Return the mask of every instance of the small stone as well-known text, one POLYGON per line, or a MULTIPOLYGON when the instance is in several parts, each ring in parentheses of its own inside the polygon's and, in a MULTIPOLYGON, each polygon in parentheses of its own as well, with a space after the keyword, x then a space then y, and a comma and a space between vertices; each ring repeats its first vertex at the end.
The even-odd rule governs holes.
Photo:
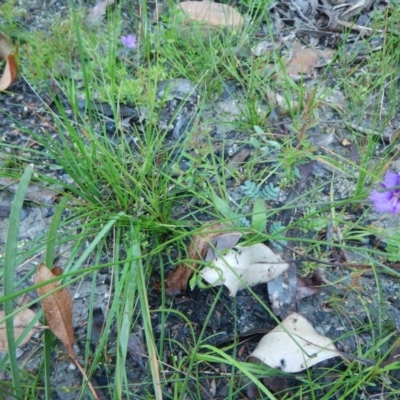
POLYGON ((76 370, 76 368, 77 368, 75 364, 71 363, 70 363, 68 367, 69 370, 76 370))

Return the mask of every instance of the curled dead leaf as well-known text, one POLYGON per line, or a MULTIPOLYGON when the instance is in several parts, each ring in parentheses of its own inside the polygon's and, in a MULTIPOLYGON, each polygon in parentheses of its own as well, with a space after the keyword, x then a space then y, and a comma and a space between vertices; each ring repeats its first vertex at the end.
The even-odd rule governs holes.
POLYGON ((15 80, 17 76, 18 72, 18 67, 15 55, 13 53, 13 49, 10 42, 8 37, 4 33, 0 32, 0 61, 5 59, 6 63, 3 72, 0 78, 0 91, 3 91, 10 87, 15 80))

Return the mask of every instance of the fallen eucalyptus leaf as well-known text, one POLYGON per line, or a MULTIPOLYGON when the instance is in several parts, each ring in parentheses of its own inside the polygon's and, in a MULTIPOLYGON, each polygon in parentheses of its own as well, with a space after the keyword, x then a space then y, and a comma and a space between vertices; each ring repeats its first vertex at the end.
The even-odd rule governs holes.
POLYGON ((102 17, 106 14, 106 10, 108 6, 115 4, 115 0, 105 0, 97 3, 90 11, 88 15, 87 20, 89 23, 97 23, 101 21, 102 17))
MULTIPOLYGON (((72 299, 67 288, 62 288, 46 297, 41 299, 42 307, 48 326, 55 336, 63 343, 72 359, 76 360, 75 352, 73 348, 74 338, 74 331, 72 323, 72 318, 73 306, 72 299)), ((45 282, 60 275, 60 268, 56 267, 51 271, 45 264, 41 263, 39 266, 35 276, 35 283, 37 284, 45 282)), ((37 290, 40 297, 44 296, 50 292, 58 288, 59 282, 55 281, 38 288, 37 290)))
MULTIPOLYGON (((37 314, 29 308, 25 308, 19 312, 14 316, 14 338, 16 342, 21 335, 37 314)), ((0 351, 8 349, 7 343, 6 330, 6 326, 4 321, 0 323, 0 351)), ((20 347, 27 343, 31 339, 32 335, 36 333, 39 326, 39 322, 37 321, 34 326, 26 335, 22 340, 18 347, 20 347)), ((4 311, 0 311, 0 320, 5 317, 4 311)))
POLYGON ((215 27, 220 27, 241 28, 244 23, 244 19, 240 13, 232 7, 226 4, 221 4, 208 1, 184 1, 179 4, 179 7, 183 12, 186 18, 183 22, 187 24, 195 21, 204 23, 206 26, 215 27))
MULTIPOLYGON (((63 343, 69 355, 84 377, 93 396, 96 400, 100 400, 93 386, 89 380, 84 370, 77 359, 73 348, 74 340, 74 331, 72 323, 73 303, 68 289, 64 288, 58 288, 59 282, 55 281, 38 288, 37 290, 40 297, 44 296, 56 289, 57 291, 41 299, 42 308, 48 325, 53 334, 63 343)), ((51 270, 42 262, 39 266, 35 276, 35 284, 43 283, 58 276, 62 276, 62 269, 56 266, 51 270)))
POLYGON ((179 294, 186 289, 188 280, 199 265, 195 261, 204 259, 209 260, 215 257, 214 249, 219 250, 229 249, 235 245, 242 235, 238 232, 232 231, 227 231, 228 227, 223 224, 214 224, 206 226, 198 232, 198 234, 193 236, 188 248, 188 256, 193 262, 191 266, 186 263, 180 264, 177 268, 168 275, 165 282, 166 292, 169 295, 175 295, 179 294))
POLYGON ((290 57, 286 59, 286 72, 291 78, 296 80, 301 79, 302 76, 309 76, 314 73, 314 69, 321 65, 320 63, 322 59, 329 63, 333 59, 335 52, 330 49, 320 50, 306 47, 299 43, 295 43, 291 53, 290 57))
POLYGON ((0 91, 6 90, 15 80, 17 76, 18 72, 18 67, 14 53, 8 37, 4 33, 0 32, 0 61, 5 60, 6 62, 3 73, 0 78, 0 91))
POLYGON ((214 258, 212 266, 204 268, 200 273, 203 279, 213 286, 218 286, 223 285, 227 286, 230 292, 230 296, 235 297, 236 293, 247 286, 254 286, 271 280, 279 276, 288 268, 289 264, 284 262, 268 247, 262 244, 257 244, 252 246, 242 247, 238 246, 232 249, 224 255, 214 258))
POLYGON ((296 313, 292 313, 282 321, 280 325, 275 328, 269 333, 263 337, 257 347, 249 357, 249 361, 259 360, 273 368, 280 369, 285 372, 298 372, 310 367, 322 361, 338 356, 342 357, 342 353, 338 351, 330 339, 319 334, 315 330, 308 320, 300 314, 296 313))

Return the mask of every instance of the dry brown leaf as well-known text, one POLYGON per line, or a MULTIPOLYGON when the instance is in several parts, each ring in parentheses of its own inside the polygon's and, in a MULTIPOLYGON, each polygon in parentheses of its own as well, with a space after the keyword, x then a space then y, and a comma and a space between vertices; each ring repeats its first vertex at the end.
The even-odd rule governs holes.
MULTIPOLYGON (((56 337, 63 343, 72 359, 76 359, 75 353, 73 348, 74 338, 74 331, 72 323, 72 318, 73 306, 72 299, 67 288, 62 288, 41 300, 43 310, 48 326, 56 337)), ((39 266, 35 276, 35 283, 37 284, 45 282, 58 276, 59 270, 56 270, 56 274, 45 265, 42 262, 39 266)), ((40 297, 44 296, 50 292, 58 288, 59 282, 55 281, 38 288, 37 290, 40 297)))
MULTIPOLYGON (((16 342, 28 325, 29 325, 36 315, 36 313, 30 309, 26 308, 17 313, 14 317, 13 324, 14 322, 14 338, 16 342)), ((0 351, 8 349, 6 333, 6 325, 4 321, 0 323, 0 351)), ((39 322, 36 322, 33 328, 28 332, 19 345, 22 346, 28 342, 39 326, 39 322)), ((0 311, 0 320, 5 317, 5 313, 2 311, 0 311)))
POLYGON ((286 73, 293 78, 297 78, 303 75, 310 75, 319 64, 322 58, 328 62, 332 59, 334 55, 334 51, 329 49, 323 50, 314 49, 306 47, 299 43, 296 43, 292 51, 291 56, 287 62, 286 73))
POLYGON ((315 66, 318 62, 320 57, 318 55, 313 49, 305 47, 297 43, 294 48, 292 52, 292 56, 288 62, 286 71, 289 76, 293 76, 308 75, 313 71, 315 66))
MULTIPOLYGON (((37 290, 40 297, 44 296, 56 289, 57 291, 41 299, 42 308, 48 325, 53 334, 63 343, 68 353, 86 380, 94 398, 100 400, 82 367, 77 360, 73 347, 74 339, 74 331, 72 323, 73 303, 68 289, 64 288, 58 288, 59 282, 55 281, 38 288, 37 290)), ((38 268, 35 277, 35 284, 42 283, 54 278, 62 275, 62 269, 59 267, 55 267, 51 271, 46 265, 41 263, 38 268)))
POLYGON ((183 11, 187 18, 183 22, 188 25, 192 22, 201 22, 210 27, 229 27, 237 29, 243 27, 244 19, 241 14, 229 5, 216 3, 209 1, 185 1, 179 4, 180 9, 183 11))
POLYGON ((6 60, 6 64, 2 75, 0 79, 0 91, 6 90, 15 80, 17 76, 18 72, 18 68, 15 56, 13 53, 13 49, 10 42, 8 37, 4 33, 0 32, 0 60, 6 60))
POLYGON ((186 290, 187 287, 187 283, 194 271, 190 268, 184 264, 180 264, 179 266, 168 275, 165 281, 165 289, 168 296, 174 296, 179 294, 186 290))
POLYGON ((190 266, 184 263, 180 264, 177 268, 168 275, 165 282, 166 292, 169 295, 175 295, 179 294, 186 289, 188 280, 196 269, 197 269, 198 265, 195 261, 205 259, 208 253, 213 246, 218 249, 229 248, 234 246, 242 235, 238 232, 231 231, 227 232, 228 227, 223 224, 215 224, 204 227, 197 235, 193 236, 188 248, 188 252, 189 258, 194 262, 190 266), (234 236, 237 240, 233 242, 228 240, 227 236, 234 236), (218 244, 218 238, 221 238, 220 244, 218 244))
POLYGON ((3 74, 1 77, 0 82, 0 91, 3 91, 9 88, 15 80, 17 76, 18 72, 18 68, 16 60, 13 54, 9 54, 7 58, 7 60, 3 74))
POLYGON ((102 17, 106 14, 106 10, 108 6, 115 4, 115 0, 106 0, 98 3, 91 9, 88 15, 87 19, 89 23, 97 23, 101 21, 102 17))

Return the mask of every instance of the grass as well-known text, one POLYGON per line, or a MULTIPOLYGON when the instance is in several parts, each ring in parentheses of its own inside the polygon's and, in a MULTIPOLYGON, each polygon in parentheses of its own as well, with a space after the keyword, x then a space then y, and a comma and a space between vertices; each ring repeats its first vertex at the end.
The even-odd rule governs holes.
MULTIPOLYGON (((140 13, 124 1, 108 12, 105 22, 96 26, 86 25, 84 8, 70 7, 62 17, 51 19, 45 28, 33 30, 18 23, 25 13, 8 0, 0 6, 0 28, 18 42, 22 76, 37 93, 51 92, 44 82, 56 80, 59 93, 48 112, 53 122, 40 134, 17 122, 19 128, 41 145, 39 150, 1 144, 1 174, 18 178, 34 164, 32 182, 50 185, 61 183, 48 172, 61 170, 72 179, 60 191, 69 194, 59 205, 48 234, 29 243, 18 242, 16 229, 26 180, 21 179, 21 191, 16 194, 11 218, 16 221, 10 232, 1 272, 4 288, 1 304, 6 312, 7 332, 11 332, 15 299, 33 288, 22 288, 12 281, 16 267, 27 262, 32 267, 23 278, 31 278, 39 261, 56 259, 64 268, 63 284, 72 288, 90 281, 88 328, 81 340, 83 365, 90 379, 103 370, 108 379, 103 389, 111 399, 140 398, 202 399, 212 383, 227 384, 227 398, 239 398, 248 387, 255 384, 263 398, 278 398, 259 379, 268 376, 277 379, 285 374, 273 369, 244 362, 240 354, 244 345, 236 339, 221 348, 210 344, 206 326, 223 297, 223 289, 208 289, 214 298, 199 333, 190 318, 177 309, 162 287, 158 309, 151 308, 153 275, 163 280, 171 265, 177 265, 186 255, 187 241, 207 220, 219 220, 236 226, 246 234, 248 242, 282 240, 304 254, 323 260, 330 258, 327 245, 354 253, 371 266, 378 299, 373 313, 356 281, 361 270, 351 267, 347 276, 330 275, 336 285, 346 284, 347 291, 360 299, 360 309, 368 315, 367 321, 350 319, 353 329, 342 333, 335 341, 358 340, 354 355, 376 361, 375 367, 355 363, 339 363, 335 368, 312 370, 290 376, 295 382, 284 398, 310 398, 327 399, 340 390, 341 399, 356 399, 371 386, 382 385, 394 397, 397 384, 390 385, 388 373, 399 366, 381 364, 395 345, 396 329, 387 318, 380 271, 390 274, 397 283, 400 274, 385 264, 387 259, 398 262, 397 228, 380 229, 369 223, 370 208, 362 206, 371 189, 398 154, 395 141, 384 148, 378 135, 364 135, 354 128, 348 137, 358 145, 360 162, 351 161, 335 149, 322 152, 304 136, 308 128, 321 124, 338 136, 348 115, 357 125, 369 121, 371 130, 379 133, 395 115, 398 102, 397 69, 399 60, 398 37, 395 32, 400 9, 373 15, 375 34, 362 40, 370 50, 385 31, 382 51, 369 51, 361 63, 355 61, 357 53, 340 44, 334 63, 319 72, 317 83, 295 82, 285 74, 279 48, 256 58, 249 53, 263 22, 267 28, 266 40, 274 41, 266 2, 247 0, 245 9, 253 21, 241 31, 204 35, 199 27, 183 31, 175 12, 162 16, 162 23, 152 26, 146 12, 148 5, 142 0, 140 13), (200 95, 198 115, 193 118, 193 127, 175 142, 158 124, 167 100, 157 97, 157 84, 164 79, 185 78, 194 83, 200 95), (226 138, 221 140, 221 152, 215 153, 215 140, 210 134, 214 121, 207 108, 214 97, 235 86, 241 95, 239 117, 225 120, 240 132, 233 140, 239 146, 252 147, 252 152, 244 167, 230 168, 224 162, 224 154, 233 144, 226 138), (316 159, 334 171, 331 179, 321 176, 297 198, 275 203, 261 189, 270 182, 283 193, 295 185, 300 177, 299 166, 316 159), (111 279, 104 332, 94 350, 90 345, 91 322, 100 272, 108 269, 111 279), (129 333, 142 330, 147 353, 146 369, 140 382, 132 382, 127 364, 129 333), (287 124, 294 134, 278 138, 280 126, 271 126, 267 118, 272 108, 265 100, 268 89, 281 94, 287 102, 287 124), (119 103, 146 107, 147 118, 131 132, 117 119, 119 103), (322 108, 336 88, 344 93, 346 111, 337 104, 338 118, 326 121, 322 108), (156 335, 153 320, 165 325, 178 322, 188 330, 188 344, 177 343, 164 328, 156 335), (94 109, 92 99, 109 103, 120 129, 111 132, 94 109), (232 199, 233 192, 226 184, 226 176, 233 176, 236 187, 249 180, 253 189, 240 199, 232 199), (139 49, 129 52, 119 43, 119 35, 139 31, 139 49), (359 246, 372 234, 388 241, 388 253, 378 247, 359 246), (279 80, 264 67, 273 62, 279 71, 279 80), (353 187, 340 195, 341 184, 348 179, 353 187), (329 239, 324 233, 331 224, 335 236, 329 239), (366 335, 371 337, 369 344, 361 341, 366 335)), ((0 363, 12 382, 5 378, 0 384, 17 399, 52 398, 52 370, 59 344, 46 332, 44 346, 37 346, 31 359, 39 359, 37 374, 20 372, 15 354, 16 344, 9 336, 9 354, 0 363)), ((327 302, 346 325, 348 318, 342 292, 327 289, 327 302)), ((300 272, 304 275, 318 267, 314 261, 306 259, 300 272)), ((235 326, 239 325, 237 309, 226 309, 235 326)), ((274 317, 255 291, 249 290, 261 307, 274 317)), ((85 384, 77 392, 79 399, 88 393, 85 384)))

